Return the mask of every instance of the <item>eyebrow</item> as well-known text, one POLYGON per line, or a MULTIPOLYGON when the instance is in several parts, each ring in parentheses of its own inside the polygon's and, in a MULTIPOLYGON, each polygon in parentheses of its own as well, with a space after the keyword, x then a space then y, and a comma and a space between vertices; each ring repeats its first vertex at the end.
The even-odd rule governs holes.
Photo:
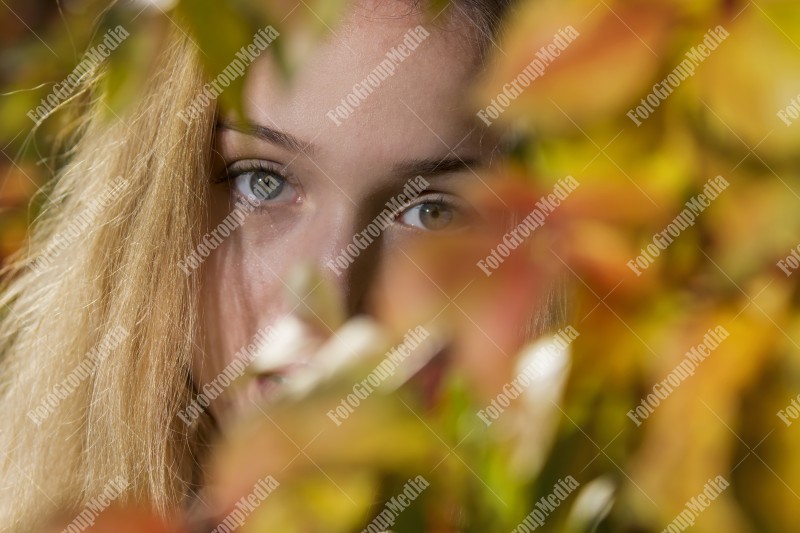
MULTIPOLYGON (((405 176, 414 176, 421 175, 431 177, 463 170, 469 170, 481 164, 478 158, 457 156, 448 154, 440 158, 432 158, 412 159, 398 163, 393 166, 393 173, 405 176)), ((244 123, 221 120, 217 124, 217 128, 228 129, 258 138, 291 151, 304 153, 310 155, 316 152, 317 148, 313 143, 305 141, 289 133, 262 125, 245 122, 244 123)))
POLYGON ((414 176, 420 175, 432 177, 443 174, 465 170, 471 170, 472 168, 481 164, 479 159, 470 157, 461 157, 453 155, 447 155, 441 158, 414 159, 395 164, 393 168, 395 174, 414 176))
POLYGON ((313 143, 305 141, 297 137, 285 132, 265 126, 251 123, 238 123, 220 120, 217 124, 217 128, 227 129, 235 131, 258 138, 291 151, 312 154, 318 149, 313 143))

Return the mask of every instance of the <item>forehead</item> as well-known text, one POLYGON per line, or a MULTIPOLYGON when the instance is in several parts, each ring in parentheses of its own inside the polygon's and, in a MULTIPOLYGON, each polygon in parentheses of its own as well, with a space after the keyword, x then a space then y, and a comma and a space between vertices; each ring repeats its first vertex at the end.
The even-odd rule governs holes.
POLYGON ((462 104, 477 68, 477 49, 471 41, 472 32, 467 19, 443 14, 435 18, 412 8, 408 2, 361 2, 349 8, 342 20, 309 55, 288 84, 284 83, 271 54, 262 55, 250 68, 245 84, 244 105, 249 119, 259 124, 283 130, 319 146, 321 154, 344 156, 343 151, 358 152, 358 147, 369 146, 369 157, 384 158, 404 152, 422 157, 457 145, 472 127, 473 115, 463 109, 462 104))

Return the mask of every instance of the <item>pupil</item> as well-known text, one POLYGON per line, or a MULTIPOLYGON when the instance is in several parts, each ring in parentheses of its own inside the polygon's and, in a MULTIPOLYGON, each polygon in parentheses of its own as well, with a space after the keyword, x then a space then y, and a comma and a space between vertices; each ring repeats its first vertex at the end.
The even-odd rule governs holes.
POLYGON ((424 226, 433 230, 439 230, 448 226, 452 218, 452 212, 444 210, 438 205, 434 204, 423 204, 420 209, 420 219, 424 226))
POLYGON ((253 191, 257 199, 262 200, 270 200, 279 196, 283 188, 284 182, 280 177, 272 173, 268 173, 263 171, 253 173, 250 184, 253 191))

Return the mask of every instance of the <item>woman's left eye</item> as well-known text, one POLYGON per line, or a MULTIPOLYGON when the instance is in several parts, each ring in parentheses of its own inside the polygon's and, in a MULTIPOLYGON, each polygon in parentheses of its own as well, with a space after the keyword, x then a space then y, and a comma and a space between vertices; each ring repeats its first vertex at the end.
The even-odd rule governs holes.
POLYGON ((424 202, 406 209, 400 216, 398 220, 405 225, 419 228, 424 230, 433 232, 442 231, 451 231, 464 227, 466 223, 462 214, 458 209, 441 202, 424 202))

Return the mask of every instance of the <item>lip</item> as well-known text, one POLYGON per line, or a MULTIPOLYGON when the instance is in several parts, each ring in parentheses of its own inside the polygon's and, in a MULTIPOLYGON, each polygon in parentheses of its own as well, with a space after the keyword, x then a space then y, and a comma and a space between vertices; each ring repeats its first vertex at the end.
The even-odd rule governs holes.
MULTIPOLYGON (((440 400, 445 376, 450 365, 450 359, 445 348, 439 351, 405 381, 401 387, 410 389, 419 395, 424 406, 432 409, 440 400)), ((251 388, 252 397, 268 404, 277 401, 285 391, 287 383, 295 372, 313 365, 307 362, 301 362, 288 365, 256 375, 252 381, 251 388)))
POLYGON ((259 400, 268 402, 273 401, 280 392, 285 381, 285 374, 276 372, 274 373, 264 374, 256 376, 253 381, 253 385, 254 391, 259 400))
MULTIPOLYGON (((343 352, 369 353, 365 346, 388 344, 373 333, 374 326, 352 323, 350 329, 344 328, 337 338, 317 349, 313 356, 306 352, 295 351, 294 355, 297 359, 289 361, 287 356, 279 361, 277 357, 267 361, 254 373, 250 388, 252 398, 260 402, 273 403, 286 394, 297 394, 301 396, 308 392, 318 384, 359 359, 359 355, 343 357, 343 352), (346 345, 348 349, 343 351, 342 345, 346 345)), ((446 343, 437 335, 431 335, 414 348, 412 355, 397 368, 398 372, 387 380, 386 392, 400 388, 412 391, 420 398, 426 407, 433 407, 439 402, 444 381, 451 363, 451 357, 446 343)))
POLYGON ((275 368, 255 375, 252 381, 250 389, 253 397, 263 402, 270 403, 278 399, 284 391, 286 387, 286 382, 291 379, 293 374, 301 369, 311 367, 310 363, 304 361, 300 361, 275 368))

